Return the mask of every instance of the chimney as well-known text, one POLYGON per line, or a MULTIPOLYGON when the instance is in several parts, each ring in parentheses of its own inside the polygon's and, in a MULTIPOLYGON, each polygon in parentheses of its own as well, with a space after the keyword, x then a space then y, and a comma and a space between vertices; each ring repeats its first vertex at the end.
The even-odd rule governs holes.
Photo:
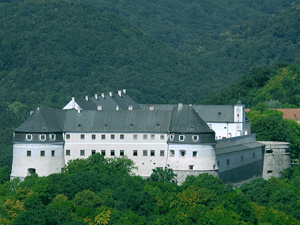
POLYGON ((101 111, 102 109, 102 105, 98 105, 97 108, 98 111, 101 111))
POLYGON ((85 96, 86 101, 88 101, 89 97, 87 96, 85 96))
POLYGON ((95 99, 98 100, 98 94, 95 94, 95 99))
POLYGON ((101 93, 101 96, 104 100, 105 98, 105 94, 103 93, 101 93))
POLYGON ((154 110, 154 106, 153 105, 149 107, 149 110, 153 111, 154 110))
POLYGON ((109 92, 110 97, 113 97, 113 92, 109 92))
POLYGON ((123 89, 123 93, 126 94, 126 89, 123 89))
POLYGON ((120 90, 118 90, 118 94, 121 98, 122 96, 122 91, 120 90))
POLYGON ((183 103, 178 103, 178 109, 182 109, 183 105, 183 103))
POLYGON ((119 110, 119 106, 117 104, 116 109, 117 110, 119 110))
POLYGON ((128 108, 128 110, 133 110, 133 106, 131 105, 129 105, 128 108))

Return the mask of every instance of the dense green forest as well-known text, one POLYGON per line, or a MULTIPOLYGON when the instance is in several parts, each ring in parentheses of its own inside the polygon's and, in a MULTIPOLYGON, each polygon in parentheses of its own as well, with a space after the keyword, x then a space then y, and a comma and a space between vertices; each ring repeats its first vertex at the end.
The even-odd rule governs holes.
MULTIPOLYGON (((134 224, 264 224, 300 224, 299 207, 300 196, 299 191, 300 167, 294 167, 285 171, 283 179, 273 178, 269 180, 257 179, 243 185, 239 189, 233 190, 230 186, 226 186, 217 178, 211 175, 203 174, 197 177, 189 176, 181 187, 177 185, 171 171, 169 171, 170 176, 157 182, 155 178, 146 180, 138 176, 130 175, 132 168, 132 161, 125 158, 106 159, 98 153, 86 159, 80 159, 69 162, 63 173, 59 174, 53 174, 47 177, 38 177, 34 175, 25 178, 22 183, 17 180, 7 181, 1 179, 0 190, 0 224, 28 225, 51 224, 134 224)), ((1 178, 6 175, 1 169, 1 178)), ((157 170, 158 176, 163 170, 157 170)))

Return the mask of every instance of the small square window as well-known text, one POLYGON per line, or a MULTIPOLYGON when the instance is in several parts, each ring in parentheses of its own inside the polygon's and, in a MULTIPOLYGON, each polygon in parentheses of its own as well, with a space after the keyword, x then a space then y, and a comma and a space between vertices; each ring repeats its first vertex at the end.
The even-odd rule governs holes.
POLYGON ((80 156, 84 156, 85 154, 85 150, 80 150, 80 156))
POLYGON ((96 154, 96 150, 91 150, 91 154, 93 155, 96 154))
POLYGON ((137 150, 133 150, 133 156, 138 156, 138 151, 137 150))
POLYGON ((160 156, 164 156, 164 150, 160 150, 160 156))
POLYGON ((96 135, 94 134, 93 133, 91 137, 94 141, 96 139, 96 135))
POLYGON ((32 134, 26 134, 26 141, 32 141, 32 134))
POLYGON ((112 140, 115 139, 115 135, 113 134, 111 134, 111 138, 112 140))
POLYGON ((147 150, 143 150, 143 156, 147 156, 148 155, 148 151, 147 150))
POLYGON ((27 152, 27 156, 30 157, 31 155, 31 151, 28 150, 27 152))
POLYGON ((70 139, 70 134, 66 134, 66 139, 70 139))
POLYGON ((193 157, 197 157, 197 151, 193 151, 193 157))
POLYGON ((150 137, 153 141, 155 139, 155 135, 153 134, 152 133, 150 137))
POLYGON ((227 166, 231 165, 230 164, 230 160, 228 158, 227 160, 227 166))
POLYGON ((134 134, 133 137, 133 139, 138 139, 138 135, 136 134, 134 134))
POLYGON ((173 141, 175 136, 172 134, 169 136, 170 141, 173 141))
POLYGON ((120 156, 124 156, 124 150, 120 150, 120 156))
POLYGON ((145 135, 144 133, 143 138, 145 141, 148 137, 148 135, 146 134, 145 135))
POLYGON ((101 139, 105 140, 104 139, 106 138, 104 134, 102 134, 101 137, 101 139))
POLYGON ((186 153, 186 152, 187 151, 183 150, 178 151, 180 152, 180 156, 183 157, 185 157, 186 153))
POLYGON ((70 150, 68 148, 66 151, 66 155, 68 156, 72 155, 70 153, 70 150))
POLYGON ((40 151, 40 155, 41 157, 45 156, 45 151, 40 151))
POLYGON ((189 165, 189 170, 193 170, 194 169, 194 165, 189 165))
POLYGON ((50 134, 50 139, 51 141, 55 141, 56 139, 56 135, 54 134, 50 134))
POLYGON ((151 150, 150 152, 150 156, 155 156, 155 150, 151 150))
POLYGON ((195 140, 195 142, 199 140, 199 136, 197 135, 193 135, 192 138, 194 142, 195 140))
POLYGON ((174 157, 175 155, 175 150, 170 150, 170 157, 174 157))
POLYGON ((185 136, 183 135, 179 135, 179 141, 184 141, 185 140, 185 136))
POLYGON ((164 140, 164 135, 160 135, 160 139, 163 140, 164 140))
POLYGON ((52 150, 51 152, 51 156, 55 156, 55 150, 52 150))
POLYGON ((101 150, 101 155, 105 156, 106 155, 106 151, 105 150, 101 150))
POLYGON ((241 159, 242 163, 244 160, 244 156, 242 154, 241 159))
POLYGON ((111 150, 111 151, 110 155, 113 156, 115 156, 115 150, 111 150))
POLYGON ((124 139, 124 134, 121 134, 120 137, 120 139, 124 139))
POLYGON ((253 160, 255 157, 255 153, 253 153, 252 156, 253 160))
POLYGON ((41 134, 40 137, 40 141, 46 141, 46 135, 45 134, 41 134))
POLYGON ((83 134, 81 134, 80 137, 81 139, 85 139, 85 135, 83 134))

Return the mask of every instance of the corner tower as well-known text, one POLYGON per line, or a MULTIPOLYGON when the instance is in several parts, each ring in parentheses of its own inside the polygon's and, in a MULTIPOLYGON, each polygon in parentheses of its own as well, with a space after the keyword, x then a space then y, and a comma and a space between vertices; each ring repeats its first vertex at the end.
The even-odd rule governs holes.
POLYGON ((192 106, 188 106, 178 105, 178 107, 174 107, 170 127, 168 145, 169 149, 168 153, 167 164, 178 176, 179 183, 182 183, 188 175, 197 175, 203 173, 210 173, 214 175, 218 175, 218 171, 216 159, 215 147, 216 143, 215 138, 215 132, 209 128, 205 122, 200 117, 193 108, 192 106))

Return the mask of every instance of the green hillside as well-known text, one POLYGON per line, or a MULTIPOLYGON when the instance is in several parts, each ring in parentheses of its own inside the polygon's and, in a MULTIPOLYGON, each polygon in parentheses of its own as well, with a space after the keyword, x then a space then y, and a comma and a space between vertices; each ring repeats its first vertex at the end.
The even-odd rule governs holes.
POLYGON ((202 88, 198 88, 207 83, 208 79, 198 65, 194 65, 189 58, 143 33, 127 22, 105 11, 100 10, 90 5, 69 1, 53 0, 47 1, 43 0, 15 1, 7 3, 0 3, 0 43, 1 47, 0 56, 0 95, 3 102, 11 103, 17 101, 27 105, 52 105, 61 107, 73 96, 79 97, 87 94, 91 95, 98 92, 116 91, 121 88, 127 88, 132 96, 142 103, 152 102, 161 103, 181 101, 186 102, 198 102, 207 92, 202 88))

